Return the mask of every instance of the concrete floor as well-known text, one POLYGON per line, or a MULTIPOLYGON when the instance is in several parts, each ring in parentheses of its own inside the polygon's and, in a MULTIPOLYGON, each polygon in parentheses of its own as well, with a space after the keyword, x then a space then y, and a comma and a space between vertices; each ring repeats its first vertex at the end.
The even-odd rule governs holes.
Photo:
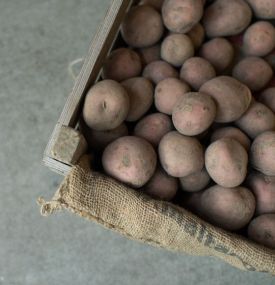
POLYGON ((130 241, 101 227, 66 212, 46 218, 41 217, 36 202, 37 197, 43 195, 46 199, 50 199, 61 180, 59 176, 49 171, 41 162, 43 151, 72 86, 72 81, 67 72, 68 62, 86 54, 90 40, 106 10, 109 0, 0 0, 0 143, 1 147, 0 162, 0 284, 16 285, 23 284, 35 285, 40 284, 58 285, 63 284, 118 284, 122 285, 147 284, 169 284, 173 285, 188 284, 245 284, 256 285, 275 284, 275 279, 265 274, 241 272, 213 258, 182 256, 130 241))

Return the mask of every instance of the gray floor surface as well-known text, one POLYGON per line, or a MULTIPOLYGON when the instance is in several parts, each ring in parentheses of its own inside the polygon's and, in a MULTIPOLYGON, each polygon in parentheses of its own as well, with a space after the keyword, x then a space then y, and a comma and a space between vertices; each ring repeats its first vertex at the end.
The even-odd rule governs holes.
POLYGON ((33 285, 90 284, 132 284, 167 284, 171 285, 190 284, 245 284, 256 285, 275 284, 275 280, 270 275, 258 273, 242 272, 213 258, 184 256, 157 249, 128 240, 95 224, 82 219, 66 212, 57 214, 48 218, 41 217, 35 199, 41 195, 50 200, 62 178, 45 168, 41 162, 42 154, 52 130, 58 118, 73 83, 67 72, 68 62, 84 55, 89 47, 89 43, 108 6, 109 0, 0 0, 0 149, 0 284, 14 285, 25 284, 33 285))

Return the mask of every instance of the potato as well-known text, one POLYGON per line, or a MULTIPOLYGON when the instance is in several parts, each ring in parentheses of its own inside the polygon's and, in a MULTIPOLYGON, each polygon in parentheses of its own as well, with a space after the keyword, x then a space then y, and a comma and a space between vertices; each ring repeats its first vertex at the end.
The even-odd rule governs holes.
POLYGON ((143 5, 149 5, 153 7, 159 11, 161 11, 162 5, 164 1, 165 0, 143 0, 138 4, 143 5))
POLYGON ((160 141, 165 134, 169 132, 173 129, 173 125, 171 120, 170 117, 164 114, 160 113, 154 113, 145 117, 136 124, 134 131, 134 135, 145 139, 149 142, 154 146, 157 147, 160 141))
POLYGON ((147 183, 153 175, 155 171, 157 163, 157 157, 155 152, 152 146, 146 141, 144 139, 132 136, 126 136, 118 139, 113 142, 106 147, 103 153, 102 160, 102 164, 104 169, 107 174, 115 178, 120 181, 137 188, 141 187, 147 183))
POLYGON ((249 108, 240 119, 238 119, 235 123, 237 126, 252 138, 256 137, 260 134, 266 131, 273 130, 275 130, 275 116, 274 114, 269 108, 262 104, 256 101, 254 101, 249 108))
POLYGON ((253 172, 248 176, 247 180, 247 184, 254 194, 256 198, 256 214, 259 215, 270 213, 274 213, 275 215, 275 177, 273 176, 267 176, 262 174, 258 172, 253 172))
POLYGON ((152 46, 144 48, 138 50, 141 60, 142 64, 145 66, 154 61, 157 61, 161 59, 160 56, 160 44, 157 44, 152 46))
POLYGON ((218 0, 206 8, 203 18, 203 25, 205 29, 206 33, 209 38, 230 36, 239 34, 248 27, 252 17, 252 13, 250 8, 246 2, 242 0, 230 0, 232 1, 224 0, 218 0))
POLYGON ((177 103, 173 109, 172 118, 174 125, 178 132, 184 135, 190 136, 194 136, 202 133, 210 127, 214 120, 216 115, 216 106, 211 96, 203 93, 195 92, 189 92, 184 95, 177 103))
POLYGON ((259 95, 258 100, 269 108, 275 113, 275 87, 271 87, 271 88, 266 89, 259 95))
POLYGON ((122 81, 140 75, 142 67, 141 60, 138 54, 134 51, 130 49, 126 48, 120 48, 111 52, 105 63, 103 67, 103 71, 102 75, 103 79, 110 79, 118 81, 122 81))
POLYGON ((180 71, 180 78, 186 82, 188 84, 196 91, 200 90, 199 89, 203 84, 216 76, 216 73, 214 67, 206 60, 200 57, 192 57, 185 61, 180 71))
POLYGON ((250 160, 253 167, 264 174, 270 176, 275 176, 275 132, 273 131, 268 131, 259 135, 253 142, 251 147, 250 156, 250 160))
POLYGON ((143 71, 143 77, 147 78, 156 84, 164 79, 172 77, 173 78, 177 78, 180 76, 179 75, 176 69, 174 68, 168 63, 164 61, 158 60, 160 61, 156 61, 152 62, 145 67, 143 71))
POLYGON ((160 167, 158 167, 152 178, 150 180, 145 186, 145 193, 146 193, 154 198, 155 198, 168 201, 173 199, 177 192, 178 186, 178 180, 174 177, 170 176, 160 167))
POLYGON ((203 26, 199 23, 197 23, 187 34, 191 40, 195 49, 198 49, 202 44, 204 40, 205 36, 205 32, 203 26))
POLYGON ((270 23, 266 21, 258 21, 248 27, 244 34, 243 41, 243 49, 245 53, 246 54, 252 56, 265 56, 269 54, 275 47, 275 30, 274 26, 270 23))
POLYGON ((164 23, 168 30, 177 33, 187 33, 199 22, 202 17, 203 13, 203 4, 201 0, 165 0, 162 7, 162 15, 164 23))
POLYGON ((242 145, 237 141, 233 139, 229 138, 222 138, 210 144, 207 149, 205 155, 205 164, 207 171, 212 179, 219 185, 225 187, 235 187, 240 185, 245 179, 247 173, 248 155, 246 151, 242 145))
POLYGON ((172 65, 176 67, 180 67, 187 59, 193 56, 195 52, 193 44, 191 40, 187 35, 181 34, 169 34, 163 41, 161 45, 161 58, 172 65))
POLYGON ((254 241, 272 249, 275 249, 275 214, 266 214, 260 216, 253 219, 249 225, 248 230, 248 237, 254 241))
POLYGON ((156 44, 161 38, 164 32, 164 28, 161 16, 153 7, 145 5, 140 5, 142 6, 137 6, 131 9, 126 16, 122 24, 121 29, 121 34, 125 42, 130 46, 137 48, 142 48, 151 46, 156 44))
POLYGON ((245 57, 245 58, 238 62, 233 69, 232 74, 233 77, 237 79, 250 88, 250 90, 255 92, 260 90, 264 88, 272 78, 273 74, 272 68, 270 66, 264 59, 257 57, 245 57))
POLYGON ((219 128, 214 131, 211 136, 210 141, 213 142, 220 139, 225 138, 229 138, 234 139, 240 143, 247 151, 249 151, 251 143, 250 140, 246 134, 244 133, 239 129, 235 127, 222 127, 224 128, 219 128))
POLYGON ((215 38, 203 44, 199 52, 199 55, 210 63, 212 64, 212 65, 218 73, 220 73, 227 69, 231 64, 233 62, 234 56, 234 49, 232 45, 227 39, 223 38, 215 38))
POLYGON ((222 228, 226 230, 234 231, 242 228, 247 225, 253 216, 255 209, 255 199, 253 195, 249 189, 243 187, 227 188, 216 185, 209 188, 202 192, 199 205, 200 207, 199 211, 201 216, 206 220, 214 225, 222 228))
POLYGON ((199 141, 195 138, 184 136, 179 133, 174 131, 168 133, 161 139, 158 150, 160 162, 165 171, 170 175, 176 177, 183 177, 199 171, 203 168, 204 164, 204 159, 203 148, 199 141))
POLYGON ((258 18, 263 19, 274 19, 275 17, 275 4, 274 0, 247 0, 245 1, 249 4, 253 11, 255 16, 258 18))
POLYGON ((157 110, 161 112, 166 114, 171 115, 174 107, 179 100, 188 92, 191 90, 189 86, 184 82, 176 78, 168 78, 161 81, 156 85, 154 97, 155 106, 157 110))
POLYGON ((153 102, 154 90, 152 83, 147 79, 142 77, 135 77, 122 82, 122 85, 126 90, 129 96, 130 102, 130 106, 128 114, 125 120, 131 122, 136 121, 142 117, 150 108, 153 102))
POLYGON ((231 77, 227 76, 219 76, 203 84, 199 91, 210 95, 213 97, 217 106, 217 112, 215 120, 216 122, 221 123, 231 122, 236 120, 240 118, 246 111, 251 103, 252 97, 251 93, 247 86, 243 84, 237 80, 231 77))
POLYGON ((180 180, 180 185, 182 190, 189 192, 195 192, 203 190, 209 183, 211 179, 208 173, 205 168, 202 170, 184 177, 182 177, 178 180, 180 180))
POLYGON ((111 130, 117 128, 126 118, 128 114, 130 104, 128 95, 126 91, 122 86, 122 85, 112 80, 104 80, 95 84, 88 92, 85 99, 83 110, 83 117, 86 124, 91 128, 97 131, 102 131, 111 130))
POLYGON ((80 123, 80 129, 84 136, 87 142, 89 147, 94 150, 101 150, 103 149, 109 144, 120 137, 129 135, 128 134, 128 130, 127 125, 123 123, 115 129, 103 131, 98 131, 90 129, 85 123, 86 122, 82 121, 80 123))

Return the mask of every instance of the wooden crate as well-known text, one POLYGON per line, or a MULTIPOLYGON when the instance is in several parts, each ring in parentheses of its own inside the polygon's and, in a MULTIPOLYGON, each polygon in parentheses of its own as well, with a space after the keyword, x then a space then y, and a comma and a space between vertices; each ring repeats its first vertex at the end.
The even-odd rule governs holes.
POLYGON ((59 119, 54 129, 43 156, 43 162, 52 170, 60 174, 65 175, 69 172, 72 166, 77 162, 81 155, 87 151, 87 144, 82 134, 77 129, 80 115, 86 93, 91 86, 99 80, 101 74, 102 66, 108 54, 112 49, 119 37, 120 26, 123 19, 128 10, 137 1, 131 0, 112 0, 106 15, 93 40, 81 70, 76 80, 73 90, 69 96, 59 119))

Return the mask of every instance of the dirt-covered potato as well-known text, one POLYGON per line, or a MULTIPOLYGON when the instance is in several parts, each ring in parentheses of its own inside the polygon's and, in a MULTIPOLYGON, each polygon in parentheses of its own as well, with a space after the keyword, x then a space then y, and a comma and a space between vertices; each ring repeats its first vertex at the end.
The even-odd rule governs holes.
POLYGON ((203 168, 204 164, 204 157, 203 148, 199 141, 196 138, 184 136, 176 131, 172 131, 165 135, 160 142, 158 150, 160 162, 165 171, 170 175, 176 177, 183 177, 199 171, 203 168))
POLYGON ((154 146, 156 147, 158 146, 160 141, 164 135, 173 130, 173 126, 172 121, 170 117, 164 114, 160 113, 154 113, 145 117, 138 122, 135 127, 134 131, 134 135, 145 139, 149 142, 154 146))
POLYGON ((266 131, 270 131, 275 130, 275 116, 273 112, 267 107, 263 104, 256 101, 253 101, 249 108, 240 119, 238 119, 235 123, 238 127, 246 133, 249 137, 254 138, 258 136, 260 134, 266 131))
POLYGON ((142 48, 151 46, 157 43, 161 38, 163 34, 164 30, 162 19, 160 14, 157 10, 150 6, 146 5, 142 5, 134 7, 129 11, 124 20, 121 27, 121 33, 124 40, 128 45, 137 48, 142 48))
POLYGON ((272 249, 275 249, 275 214, 265 214, 260 216, 259 216, 252 220, 249 225, 248 228, 248 237, 252 240, 256 242, 272 249))
POLYGON ((248 4, 243 0, 218 0, 206 8, 203 18, 203 25, 205 29, 207 36, 211 38, 218 37, 222 37, 236 35, 240 33, 246 29, 250 22, 252 17, 252 12, 248 4))
POLYGON ((156 85, 154 97, 155 106, 159 112, 165 113, 166 114, 171 115, 174 107, 179 100, 183 97, 185 93, 191 91, 190 87, 184 82, 183 81, 176 78, 168 78, 161 81, 156 85))
POLYGON ((199 23, 195 25, 187 34, 191 40, 195 49, 197 50, 202 44, 204 40, 205 36, 205 32, 203 26, 199 23))
POLYGON ((178 179, 169 175, 160 167, 158 167, 155 172, 153 176, 145 186, 145 193, 146 193, 154 198, 155 198, 168 201, 173 199, 177 192, 178 188, 178 179))
POLYGON ((271 87, 267 89, 266 89, 259 95, 258 100, 269 108, 275 113, 275 87, 271 87))
POLYGON ((203 13, 203 4, 201 0, 165 0, 162 7, 162 15, 164 23, 168 30, 177 33, 187 33, 199 22, 202 17, 203 13))
POLYGON ((202 190, 206 188, 209 183, 211 179, 208 173, 204 167, 202 170, 184 177, 182 177, 179 179, 181 188, 183 191, 192 192, 197 192, 202 190))
POLYGON ((143 71, 143 77, 147 78, 150 80, 155 84, 167 78, 178 78, 179 76, 178 71, 174 68, 168 63, 164 61, 158 60, 160 61, 156 61, 152 62, 145 67, 143 71))
POLYGON ((85 99, 83 110, 83 117, 86 124, 91 128, 98 131, 102 131, 111 130, 116 128, 123 123, 127 116, 129 111, 130 103, 128 95, 126 91, 122 86, 122 85, 112 80, 104 80, 95 84, 88 92, 85 99))
POLYGON ((120 137, 129 135, 128 134, 128 129, 125 123, 123 123, 115 129, 103 131, 99 131, 93 130, 86 125, 84 121, 81 120, 80 125, 80 129, 84 136, 88 144, 89 148, 93 149, 94 150, 102 150, 109 144, 120 137))
POLYGON ((126 90, 128 94, 130 101, 130 106, 128 114, 126 118, 126 121, 130 121, 131 122, 136 121, 142 117, 150 108, 153 102, 154 90, 152 83, 147 79, 142 77, 135 77, 122 82, 122 85, 126 90))
POLYGON ((157 44, 152 46, 144 48, 138 50, 138 52, 140 56, 142 64, 145 66, 154 61, 157 61, 161 59, 160 54, 160 44, 157 44))
POLYGON ((178 132, 184 135, 190 136, 194 136, 202 133, 210 127, 214 120, 216 115, 216 105, 214 101, 211 96, 203 93, 197 92, 188 92, 178 101, 173 109, 172 116, 173 123, 178 132))
POLYGON ((227 188, 216 185, 209 188, 202 192, 200 196, 199 207, 200 207, 199 212, 202 217, 209 222, 226 230, 234 231, 242 228, 248 224, 253 216, 255 209, 255 199, 252 193, 249 189, 243 187, 227 188))
POLYGON ((222 138, 210 144, 206 150, 205 157, 205 164, 207 171, 212 179, 219 185, 225 187, 236 187, 242 184, 245 179, 247 172, 248 159, 248 155, 246 151, 242 145, 237 141, 233 139, 229 138, 222 138))
POLYGON ((231 77, 227 76, 219 76, 203 84, 199 91, 208 94, 213 97, 217 106, 217 112, 216 116, 215 121, 221 123, 232 122, 238 119, 245 113, 249 106, 251 102, 252 98, 251 92, 248 87, 237 80, 231 77))
POLYGON ((111 52, 105 63, 103 67, 103 71, 102 75, 104 79, 110 79, 115 80, 120 82, 120 81, 128 79, 137 76, 141 73, 142 66, 140 57, 136 52, 128 48, 120 48, 111 52))
POLYGON ((225 138, 229 138, 234 139, 240 143, 247 151, 249 151, 251 143, 250 140, 246 134, 239 129, 235 127, 232 127, 228 126, 230 127, 225 127, 219 128, 213 131, 213 132, 211 135, 210 141, 213 142, 220 139, 225 138))
POLYGON ((259 57, 254 57, 250 56, 252 57, 246 57, 237 63, 233 69, 232 74, 233 77, 237 79, 241 82, 246 85, 250 88, 250 90, 255 92, 260 90, 264 88, 268 84, 271 79, 273 75, 273 73, 272 69, 268 63, 263 59, 259 57))
POLYGON ((234 58, 234 50, 233 46, 227 39, 223 38, 215 38, 210 40, 203 44, 199 52, 200 56, 210 62, 217 72, 220 73, 227 69, 232 63, 234 58))
POLYGON ((103 154, 102 159, 102 164, 104 169, 107 174, 115 178, 120 181, 130 185, 137 188, 141 187, 147 183, 153 175, 155 171, 157 163, 157 156, 151 144, 144 139, 132 136, 126 136, 118 139, 113 142, 106 147, 103 154))
POLYGON ((199 89, 203 84, 216 76, 216 73, 214 68, 208 61, 203 58, 199 57, 192 57, 188 59, 187 59, 182 66, 180 72, 180 78, 186 82, 188 84, 196 91, 200 90, 199 89))
POLYGON ((172 65, 176 67, 180 67, 187 59, 193 56, 194 56, 194 48, 193 44, 191 40, 187 35, 181 34, 169 34, 163 41, 161 45, 161 58, 166 61, 172 65))
POLYGON ((266 56, 264 58, 271 67, 272 67, 273 71, 275 70, 275 48, 273 51, 266 56))
POLYGON ((267 176, 258 172, 253 172, 248 176, 247 180, 247 184, 254 194, 256 198, 256 214, 259 215, 270 213, 274 213, 275 215, 275 176, 267 176))
POLYGON ((250 26, 248 28, 245 32, 243 38, 243 49, 245 53, 245 54, 253 56, 265 56, 269 54, 275 47, 275 30, 274 26, 270 23, 266 21, 259 21, 257 22, 256 22, 250 26))
POLYGON ((251 147, 250 156, 250 160, 253 167, 264 174, 270 176, 275 176, 275 132, 273 131, 268 131, 259 135, 253 142, 251 147))
POLYGON ((275 19, 275 4, 274 0, 247 0, 245 1, 249 4, 253 11, 255 16, 260 19, 275 19))
POLYGON ((153 7, 159 11, 161 11, 162 5, 164 1, 165 0, 141 0, 139 4, 142 5, 149 5, 153 7))

